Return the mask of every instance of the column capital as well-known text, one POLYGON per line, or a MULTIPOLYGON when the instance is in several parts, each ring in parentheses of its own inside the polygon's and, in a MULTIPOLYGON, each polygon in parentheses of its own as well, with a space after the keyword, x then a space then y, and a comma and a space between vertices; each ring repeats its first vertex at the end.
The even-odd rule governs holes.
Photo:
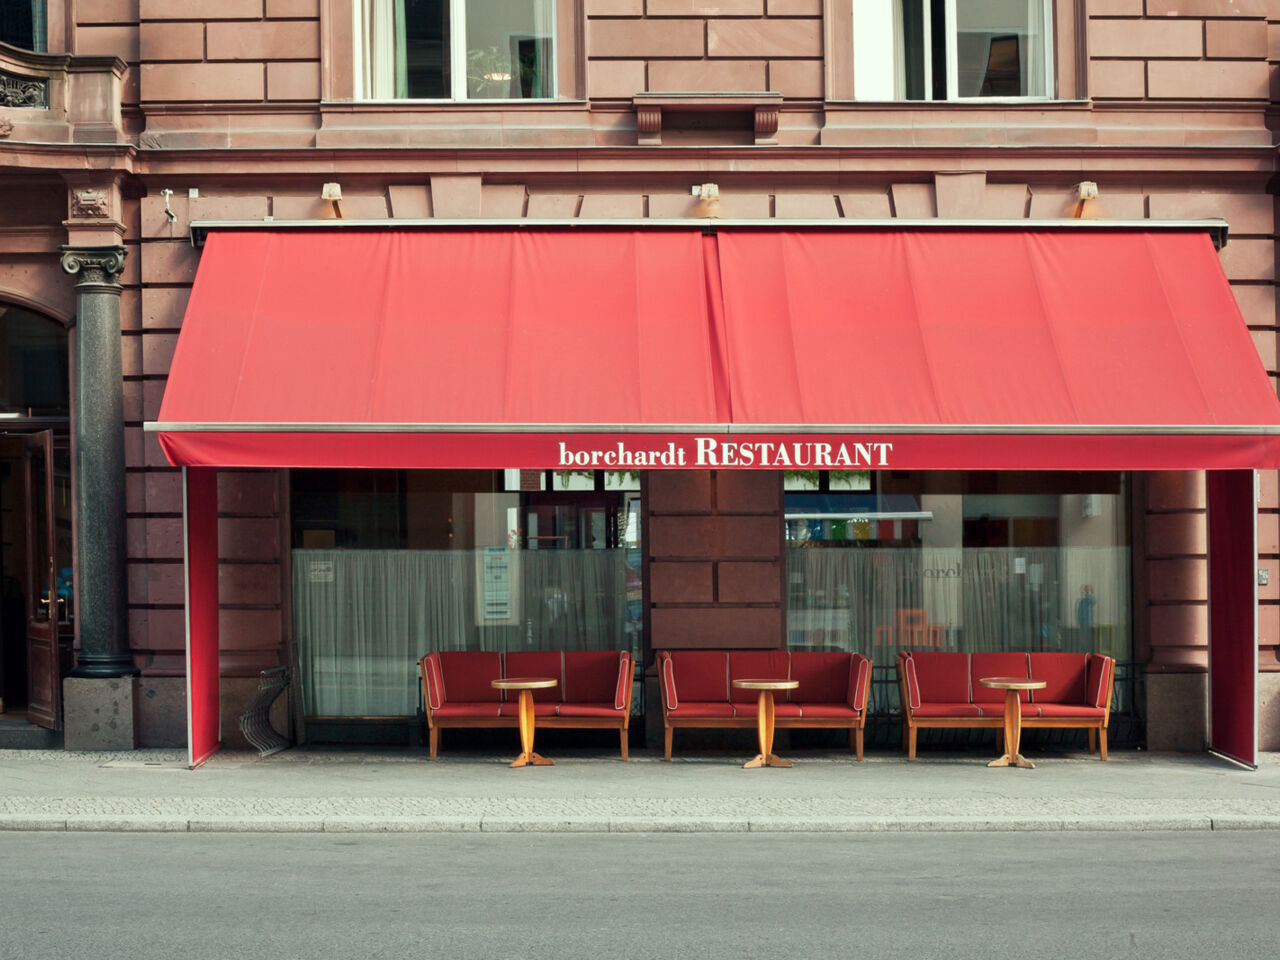
POLYGON ((88 285, 104 285, 119 288, 119 278, 123 271, 126 252, 124 246, 109 246, 93 247, 62 245, 60 249, 62 270, 77 277, 77 286, 88 285))

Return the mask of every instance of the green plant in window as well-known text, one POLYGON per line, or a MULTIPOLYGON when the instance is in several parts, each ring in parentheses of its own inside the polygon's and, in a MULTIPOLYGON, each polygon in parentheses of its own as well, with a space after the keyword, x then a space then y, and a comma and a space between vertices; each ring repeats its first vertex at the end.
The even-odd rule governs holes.
POLYGON ((810 486, 814 489, 818 489, 820 482, 820 471, 784 471, 784 480, 800 481, 810 486))
POLYGON ((562 470, 564 471, 557 471, 557 477, 563 489, 567 490, 572 489, 571 484, 574 477, 585 478, 588 482, 586 489, 594 488, 595 480, 595 476, 594 471, 588 470, 582 471, 562 470))

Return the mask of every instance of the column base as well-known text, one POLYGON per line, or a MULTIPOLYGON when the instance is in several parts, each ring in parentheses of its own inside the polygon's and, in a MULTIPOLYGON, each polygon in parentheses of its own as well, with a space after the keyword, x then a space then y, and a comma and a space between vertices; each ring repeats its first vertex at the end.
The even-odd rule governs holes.
POLYGON ((71 678, 92 679, 108 679, 136 677, 141 674, 130 654, 86 654, 82 653, 77 656, 77 663, 67 676, 71 678))
POLYGON ((69 677, 63 681, 64 747, 68 750, 134 750, 137 746, 137 725, 135 720, 137 680, 123 677, 100 679, 69 677))

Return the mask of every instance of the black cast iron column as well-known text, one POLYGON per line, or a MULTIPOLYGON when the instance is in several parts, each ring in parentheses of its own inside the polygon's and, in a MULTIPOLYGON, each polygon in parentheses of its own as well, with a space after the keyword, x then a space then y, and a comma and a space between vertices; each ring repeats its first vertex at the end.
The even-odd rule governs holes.
POLYGON ((62 246, 62 269, 76 277, 77 309, 75 338, 74 403, 78 583, 75 604, 81 644, 72 676, 86 678, 114 678, 139 674, 128 649, 126 590, 127 577, 124 430, 119 277, 123 269, 125 250, 122 246, 94 247, 62 246))

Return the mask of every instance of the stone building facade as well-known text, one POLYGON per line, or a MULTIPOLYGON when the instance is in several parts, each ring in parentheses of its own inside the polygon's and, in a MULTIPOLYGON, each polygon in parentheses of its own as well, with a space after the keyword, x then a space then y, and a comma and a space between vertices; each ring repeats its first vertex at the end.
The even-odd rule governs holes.
MULTIPOLYGON (((850 0, 553 0, 554 98, 361 98, 357 66, 359 0, 47 0, 43 53, 0 45, 0 300, 67 326, 78 397, 65 430, 83 445, 91 439, 86 412, 119 387, 124 529, 120 548, 100 516, 115 487, 107 457, 78 476, 76 535, 119 557, 80 571, 79 598, 89 599, 94 577, 125 606, 78 649, 106 657, 108 676, 138 671, 134 739, 145 746, 183 742, 184 622, 181 479, 142 424, 156 418, 200 253, 189 238, 192 221, 326 219, 667 219, 708 215, 691 185, 717 184, 716 217, 762 220, 1059 218, 1160 219, 1223 217, 1231 226, 1221 262, 1272 382, 1277 372, 1275 65, 1280 56, 1280 5, 1270 0, 1057 0, 1046 5, 1051 54, 1047 96, 918 100, 862 97, 858 26, 850 0), (110 384, 111 351, 86 355, 84 311, 113 311, 103 298, 118 298, 120 370, 110 384), (78 260, 120 249, 124 260, 100 267, 91 291, 78 260), (341 208, 321 196, 329 182, 341 184, 341 208), (1097 198, 1080 201, 1079 183, 1097 183, 1097 198)), ((651 646, 715 629, 780 638, 785 610, 782 550, 775 520, 782 507, 776 478, 727 473, 673 474, 649 481, 651 646), (660 548, 667 513, 701 532, 660 548)), ((1205 485, 1201 473, 1134 473, 1131 491, 1134 658, 1144 674, 1149 747, 1195 749, 1203 746, 1207 628, 1205 485)), ((234 743, 233 718, 252 694, 259 671, 289 660, 290 483, 286 472, 229 470, 218 481, 224 734, 234 743)), ((1262 747, 1280 749, 1280 494, 1275 473, 1263 474, 1258 535, 1259 567, 1270 571, 1258 607, 1262 747)), ((89 700, 73 683, 65 687, 68 718, 89 700)))

